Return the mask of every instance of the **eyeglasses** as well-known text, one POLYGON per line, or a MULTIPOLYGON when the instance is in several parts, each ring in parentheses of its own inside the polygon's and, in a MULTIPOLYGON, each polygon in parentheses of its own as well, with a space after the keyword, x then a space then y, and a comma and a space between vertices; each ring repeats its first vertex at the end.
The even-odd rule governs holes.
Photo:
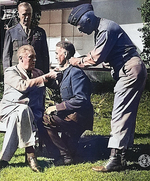
POLYGON ((34 54, 30 54, 28 55, 23 55, 25 56, 20 57, 22 56, 19 57, 22 59, 22 57, 24 57, 25 58, 31 60, 35 62, 36 60, 36 56, 34 54))

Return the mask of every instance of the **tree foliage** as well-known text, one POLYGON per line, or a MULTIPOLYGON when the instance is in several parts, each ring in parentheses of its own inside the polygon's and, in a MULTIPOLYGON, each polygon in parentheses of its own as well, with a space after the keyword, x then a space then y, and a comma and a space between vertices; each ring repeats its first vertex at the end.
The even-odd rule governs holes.
POLYGON ((143 52, 141 53, 141 57, 142 56, 145 63, 149 68, 150 66, 150 0, 146 0, 142 5, 140 9, 142 18, 144 22, 143 24, 143 28, 142 28, 138 31, 140 31, 144 34, 142 36, 143 48, 143 52))

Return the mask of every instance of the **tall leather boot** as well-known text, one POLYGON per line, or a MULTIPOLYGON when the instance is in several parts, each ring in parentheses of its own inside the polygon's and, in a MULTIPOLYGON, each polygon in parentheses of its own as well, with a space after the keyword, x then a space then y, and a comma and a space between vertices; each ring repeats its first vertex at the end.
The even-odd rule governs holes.
POLYGON ((124 170, 127 165, 125 157, 126 151, 127 150, 121 149, 122 150, 116 149, 111 149, 111 154, 109 159, 105 166, 99 166, 93 167, 91 168, 95 171, 102 172, 106 172, 117 171, 124 170))
POLYGON ((72 163, 73 161, 69 151, 67 147, 63 141, 59 136, 57 130, 53 129, 54 128, 51 128, 47 129, 47 131, 53 143, 56 145, 60 152, 60 156, 57 160, 56 159, 54 163, 56 166, 63 165, 68 165, 72 163))

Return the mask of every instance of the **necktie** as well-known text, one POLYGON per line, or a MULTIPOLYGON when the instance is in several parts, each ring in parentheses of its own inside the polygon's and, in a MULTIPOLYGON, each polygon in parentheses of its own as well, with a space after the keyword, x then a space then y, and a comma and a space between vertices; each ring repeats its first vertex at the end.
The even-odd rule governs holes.
POLYGON ((31 71, 27 71, 27 76, 28 74, 29 79, 31 79, 31 71))
POLYGON ((28 27, 27 29, 26 27, 25 32, 28 36, 29 31, 28 27))

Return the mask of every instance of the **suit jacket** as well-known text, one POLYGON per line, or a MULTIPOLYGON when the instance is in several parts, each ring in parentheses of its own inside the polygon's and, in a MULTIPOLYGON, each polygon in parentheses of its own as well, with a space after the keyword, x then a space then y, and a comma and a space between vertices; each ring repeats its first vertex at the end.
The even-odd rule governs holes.
POLYGON ((42 117, 42 116, 44 109, 44 99, 43 95, 45 94, 45 87, 43 79, 41 76, 42 74, 43 76, 43 72, 37 69, 33 69, 32 74, 32 79, 29 79, 29 78, 24 70, 18 65, 7 68, 4 73, 4 92, 3 97, 0 103, 0 115, 3 119, 4 116, 6 118, 13 110, 22 104, 24 104, 29 105, 35 117, 35 120, 37 120, 42 117))
POLYGON ((41 70, 45 73, 48 73, 49 71, 49 54, 45 30, 39 27, 38 26, 32 29, 31 30, 30 34, 28 37, 27 35, 23 29, 23 28, 19 22, 18 24, 6 31, 4 43, 3 56, 3 68, 4 70, 9 67, 14 65, 18 64, 18 59, 16 55, 17 54, 17 50, 23 45, 25 45, 29 44, 33 46, 35 50, 36 54, 36 60, 37 58, 36 64, 36 68, 40 69, 41 70))
POLYGON ((25 70, 21 68, 18 63, 18 65, 7 68, 4 73, 4 92, 3 97, 0 103, 0 131, 2 127, 6 131, 3 143, 2 151, 0 153, 0 159, 3 159, 9 161, 12 157, 17 148, 18 147, 22 148, 31 146, 35 145, 35 137, 34 132, 36 128, 35 126, 35 122, 38 123, 38 121, 42 119, 43 114, 44 110, 44 99, 43 95, 45 90, 44 81, 42 77, 43 73, 42 71, 34 68, 31 74, 32 78, 30 80, 25 70))
POLYGON ((72 120, 83 126, 85 130, 86 129, 92 130, 93 124, 93 107, 90 100, 91 90, 91 86, 90 81, 84 72, 80 69, 76 67, 70 66, 64 71, 62 80, 60 84, 60 92, 62 100, 62 102, 61 103, 56 105, 57 111, 57 116, 67 121, 71 121, 72 120))

